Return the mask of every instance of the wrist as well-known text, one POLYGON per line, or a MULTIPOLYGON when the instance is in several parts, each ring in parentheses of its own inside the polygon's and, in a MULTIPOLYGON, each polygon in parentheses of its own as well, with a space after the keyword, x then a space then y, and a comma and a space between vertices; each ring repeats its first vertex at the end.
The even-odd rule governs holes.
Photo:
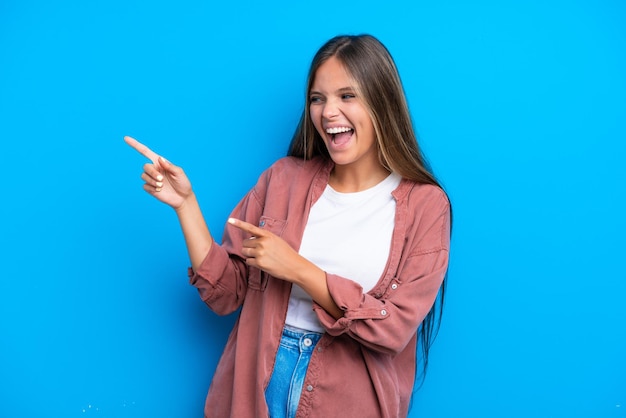
POLYGON ((194 192, 192 191, 185 197, 184 197, 179 205, 172 208, 175 210, 175 211, 179 216, 185 212, 186 212, 191 208, 198 205, 198 203, 194 192))
POLYGON ((305 258, 301 257, 302 263, 295 271, 297 272, 294 278, 293 282, 304 288, 308 287, 314 283, 320 283, 321 281, 325 281, 325 277, 326 273, 320 268, 316 265, 305 258))

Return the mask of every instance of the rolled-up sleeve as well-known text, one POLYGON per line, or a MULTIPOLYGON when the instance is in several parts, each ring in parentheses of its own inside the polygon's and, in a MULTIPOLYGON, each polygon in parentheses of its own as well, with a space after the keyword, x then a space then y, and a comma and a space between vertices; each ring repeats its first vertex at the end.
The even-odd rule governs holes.
POLYGON ((191 285, 196 287, 202 300, 218 315, 226 315, 232 313, 241 305, 246 293, 246 285, 245 281, 247 276, 245 263, 235 257, 231 257, 225 249, 215 241, 206 257, 196 271, 191 268, 187 269, 191 285))

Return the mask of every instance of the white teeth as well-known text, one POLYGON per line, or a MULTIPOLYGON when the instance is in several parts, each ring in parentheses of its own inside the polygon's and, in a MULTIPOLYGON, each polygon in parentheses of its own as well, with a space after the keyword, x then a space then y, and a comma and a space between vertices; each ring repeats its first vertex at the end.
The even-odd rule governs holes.
POLYGON ((334 134, 351 131, 352 129, 348 127, 337 127, 333 128, 327 128, 326 131, 329 134, 334 134))

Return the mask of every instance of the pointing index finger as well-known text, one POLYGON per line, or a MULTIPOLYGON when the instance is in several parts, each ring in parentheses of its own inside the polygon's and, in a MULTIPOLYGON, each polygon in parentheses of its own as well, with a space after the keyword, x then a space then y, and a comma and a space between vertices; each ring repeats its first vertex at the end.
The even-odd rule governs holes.
POLYGON ((264 230, 252 224, 233 218, 229 218, 228 223, 236 227, 241 230, 249 233, 255 236, 261 236, 264 230))
POLYGON ((129 136, 125 136, 124 141, 130 146, 144 156, 149 159, 155 164, 160 156, 154 152, 149 148, 135 139, 129 136))

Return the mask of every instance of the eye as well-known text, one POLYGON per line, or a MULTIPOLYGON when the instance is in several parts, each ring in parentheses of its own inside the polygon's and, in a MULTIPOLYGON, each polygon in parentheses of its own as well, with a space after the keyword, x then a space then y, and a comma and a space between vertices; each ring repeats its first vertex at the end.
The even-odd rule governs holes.
POLYGON ((311 96, 309 99, 309 103, 312 104, 320 103, 322 100, 323 99, 319 96, 311 96))
POLYGON ((345 93, 341 95, 342 100, 347 100, 352 99, 356 97, 353 93, 345 93))

